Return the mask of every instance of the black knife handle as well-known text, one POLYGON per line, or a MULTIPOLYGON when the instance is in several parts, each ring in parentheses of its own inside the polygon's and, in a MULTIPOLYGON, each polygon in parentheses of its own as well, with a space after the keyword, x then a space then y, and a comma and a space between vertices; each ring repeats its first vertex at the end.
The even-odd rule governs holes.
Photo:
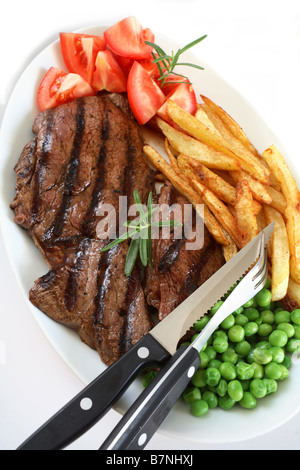
POLYGON ((146 367, 159 365, 171 356, 150 334, 147 334, 121 358, 115 363, 109 367, 97 378, 58 412, 20 446, 17 450, 57 450, 62 449, 68 445, 93 426, 112 406, 125 391, 140 371, 146 367))
POLYGON ((188 346, 182 346, 166 364, 127 412, 100 448, 100 450, 142 450, 147 444, 153 435, 167 416, 170 411, 190 381, 193 375, 200 365, 200 359, 198 351, 192 347, 188 346))

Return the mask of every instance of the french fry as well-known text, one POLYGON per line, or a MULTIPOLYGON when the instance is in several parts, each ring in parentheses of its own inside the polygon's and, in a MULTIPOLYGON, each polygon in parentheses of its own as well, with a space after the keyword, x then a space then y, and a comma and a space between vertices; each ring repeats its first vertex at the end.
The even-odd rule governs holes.
POLYGON ((274 221, 275 223, 274 230, 271 239, 271 253, 272 275, 272 282, 271 287, 272 297, 272 301, 278 301, 283 299, 287 295, 290 273, 290 253, 289 244, 285 222, 283 216, 275 209, 264 205, 264 212, 267 224, 268 225, 274 221))
POLYGON ((234 157, 225 155, 195 139, 176 129, 166 122, 159 118, 156 118, 156 124, 168 140, 173 148, 178 152, 194 158, 209 168, 232 171, 230 170, 238 170, 240 167, 237 161, 234 157))
POLYGON ((211 191, 196 179, 192 179, 193 186, 201 195, 204 201, 221 225, 229 235, 235 244, 240 248, 238 233, 234 222, 234 218, 227 206, 211 191))
POLYGON ((261 163, 261 159, 257 157, 251 152, 235 137, 231 133, 224 124, 222 120, 205 104, 204 105, 200 105, 208 116, 209 119, 219 132, 226 143, 229 149, 234 153, 241 163, 242 167, 245 171, 249 173, 255 178, 265 184, 270 184, 270 171, 261 163))
POLYGON ((200 95, 202 99, 209 108, 211 108, 214 113, 220 118, 231 133, 235 137, 250 151, 256 156, 260 158, 260 155, 243 130, 236 121, 219 106, 217 105, 211 100, 203 95, 200 95))
POLYGON ((253 200, 251 191, 248 182, 245 180, 241 180, 238 184, 236 188, 235 217, 236 226, 239 233, 239 245, 243 247, 247 245, 258 233, 258 229, 257 222, 253 207, 253 200))
POLYGON ((167 138, 165 140, 165 146, 167 154, 171 164, 175 169, 178 168, 177 160, 175 156, 171 150, 169 142, 167 138))
POLYGON ((199 209, 199 205, 204 205, 204 222, 207 228, 217 242, 223 245, 228 246, 229 243, 225 236, 221 226, 205 204, 202 198, 188 183, 187 179, 173 168, 154 148, 148 145, 144 145, 144 152, 153 166, 167 177, 176 189, 189 200, 199 215, 203 217, 202 213, 199 209))
POLYGON ((226 141, 222 136, 218 136, 216 133, 211 131, 206 125, 201 123, 197 118, 189 113, 179 106, 173 101, 169 99, 167 102, 167 111, 170 118, 182 129, 190 135, 206 144, 227 155, 235 157, 226 141))
POLYGON ((286 200, 287 205, 285 212, 286 224, 290 249, 290 266, 291 276, 296 283, 300 284, 300 194, 296 182, 291 173, 283 157, 276 147, 273 145, 264 151, 262 156, 266 160, 268 164, 281 186, 282 192, 286 200))
POLYGON ((283 214, 284 216, 287 205, 286 201, 282 193, 276 189, 270 186, 269 185, 266 189, 270 195, 272 199, 272 201, 270 204, 270 206, 277 210, 282 214, 283 214))
POLYGON ((204 108, 200 105, 198 105, 197 108, 197 110, 195 114, 195 117, 210 130, 213 134, 219 136, 217 137, 222 138, 222 136, 218 129, 216 127, 209 118, 204 108))
POLYGON ((267 190, 263 184, 244 171, 240 170, 241 171, 235 171, 231 172, 231 175, 233 179, 236 183, 243 180, 247 180, 254 199, 255 199, 260 202, 266 204, 270 204, 272 203, 272 199, 269 192, 267 190))
POLYGON ((298 306, 300 306, 300 284, 298 284, 290 277, 289 281, 288 290, 289 295, 298 303, 298 306))
POLYGON ((207 188, 214 192, 222 201, 234 206, 235 202, 235 188, 228 183, 223 179, 200 163, 192 158, 189 158, 183 155, 179 155, 178 160, 178 165, 180 169, 182 163, 189 165, 192 170, 194 175, 194 179, 198 180, 204 184, 207 188))
POLYGON ((224 258, 226 262, 227 262, 235 256, 236 253, 237 255, 238 250, 237 246, 233 241, 229 235, 224 231, 225 235, 229 242, 229 245, 227 246, 223 246, 222 249, 224 258))

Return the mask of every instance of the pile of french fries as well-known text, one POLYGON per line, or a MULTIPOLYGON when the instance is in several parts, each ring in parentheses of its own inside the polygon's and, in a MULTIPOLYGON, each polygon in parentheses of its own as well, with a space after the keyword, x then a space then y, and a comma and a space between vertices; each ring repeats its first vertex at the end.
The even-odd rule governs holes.
POLYGON ((293 176, 280 152, 273 144, 261 154, 256 149, 238 123, 219 106, 206 97, 201 95, 202 102, 193 116, 169 99, 167 105, 169 122, 156 117, 154 124, 164 137, 167 159, 148 144, 144 146, 144 151, 150 163, 157 171, 157 180, 169 180, 178 191, 190 202, 203 218, 206 227, 217 242, 222 245, 225 261, 229 260, 271 222, 275 220, 275 228, 268 247, 269 274, 272 280, 272 301, 283 300, 289 294, 300 306, 300 194, 293 176), (204 211, 199 210, 200 205, 204 206, 204 211))

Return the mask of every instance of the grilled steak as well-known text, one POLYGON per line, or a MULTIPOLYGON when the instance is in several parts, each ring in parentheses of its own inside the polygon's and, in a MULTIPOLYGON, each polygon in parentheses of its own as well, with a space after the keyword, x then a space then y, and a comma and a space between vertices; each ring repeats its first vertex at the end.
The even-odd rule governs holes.
MULTIPOLYGON (((187 233, 182 239, 176 239, 173 232, 170 238, 166 239, 161 237, 157 240, 153 240, 153 267, 147 269, 147 279, 145 293, 149 304, 158 309, 159 313, 159 319, 162 320, 190 295, 220 268, 224 263, 221 247, 215 241, 204 226, 203 239, 201 245, 203 244, 202 248, 194 250, 190 250, 188 244, 194 241, 191 233, 187 233)), ((171 207, 178 204, 181 209, 189 202, 168 182, 162 188, 158 203, 159 205, 166 204, 171 207)), ((169 214, 170 219, 176 220, 176 215, 169 214)), ((191 224, 190 230, 195 230, 195 226, 191 224)))
MULTIPOLYGON (((37 135, 25 148, 15 169, 17 175, 16 196, 11 206, 15 211, 15 221, 27 230, 45 257, 49 267, 57 267, 72 259, 77 250, 79 242, 85 238, 96 238, 96 228, 101 216, 97 215, 102 204, 110 204, 117 208, 119 203, 119 196, 128 196, 128 205, 133 204, 133 190, 138 188, 142 201, 146 201, 149 191, 153 186, 153 174, 143 157, 142 149, 143 143, 138 126, 107 95, 76 100, 68 104, 49 110, 38 115, 33 126, 33 132, 37 135)), ((120 97, 117 101, 113 94, 113 100, 120 105, 124 102, 120 97)))
POLYGON ((77 331, 83 341, 93 348, 97 349, 103 361, 109 366, 127 351, 152 328, 153 324, 148 312, 144 294, 140 280, 138 268, 135 268, 131 276, 127 278, 124 273, 125 261, 128 247, 126 243, 118 245, 112 250, 103 253, 99 252, 104 245, 102 241, 86 239, 80 243, 78 254, 73 264, 54 269, 37 281, 29 293, 31 302, 52 318, 77 331))
MULTIPOLYGON (((143 155, 143 142, 138 125, 131 119, 126 102, 120 95, 105 95, 80 99, 39 114, 34 122, 33 131, 36 135, 26 146, 15 168, 17 177, 16 196, 11 206, 15 211, 15 222, 27 230, 44 256, 51 270, 36 282, 30 293, 31 302, 52 318, 78 331, 83 341, 98 350, 104 362, 109 365, 116 360, 151 329, 152 324, 137 268, 128 279, 123 272, 128 248, 127 242, 108 252, 99 253, 108 240, 97 240, 99 222, 104 221, 106 215, 100 211, 109 203, 115 209, 118 222, 120 196, 128 196, 128 206, 134 203, 133 190, 138 189, 142 202, 147 202, 148 192, 154 189, 154 173, 149 167, 143 155)), ((108 224, 107 232, 110 238, 115 238, 114 227, 108 224)))

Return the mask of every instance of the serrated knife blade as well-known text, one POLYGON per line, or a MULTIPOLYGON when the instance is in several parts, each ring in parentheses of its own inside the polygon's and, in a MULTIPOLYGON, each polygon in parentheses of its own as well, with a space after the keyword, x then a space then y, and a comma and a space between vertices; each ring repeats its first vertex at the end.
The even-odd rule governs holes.
MULTIPOLYGON (((256 253, 258 257, 261 233, 248 244, 192 294, 158 325, 149 333, 172 355, 175 354, 179 341, 193 325, 199 319, 208 312, 215 303, 219 301, 250 268, 255 261, 253 254, 256 253)), ((267 244, 274 228, 274 222, 267 227, 263 231, 267 244)))

